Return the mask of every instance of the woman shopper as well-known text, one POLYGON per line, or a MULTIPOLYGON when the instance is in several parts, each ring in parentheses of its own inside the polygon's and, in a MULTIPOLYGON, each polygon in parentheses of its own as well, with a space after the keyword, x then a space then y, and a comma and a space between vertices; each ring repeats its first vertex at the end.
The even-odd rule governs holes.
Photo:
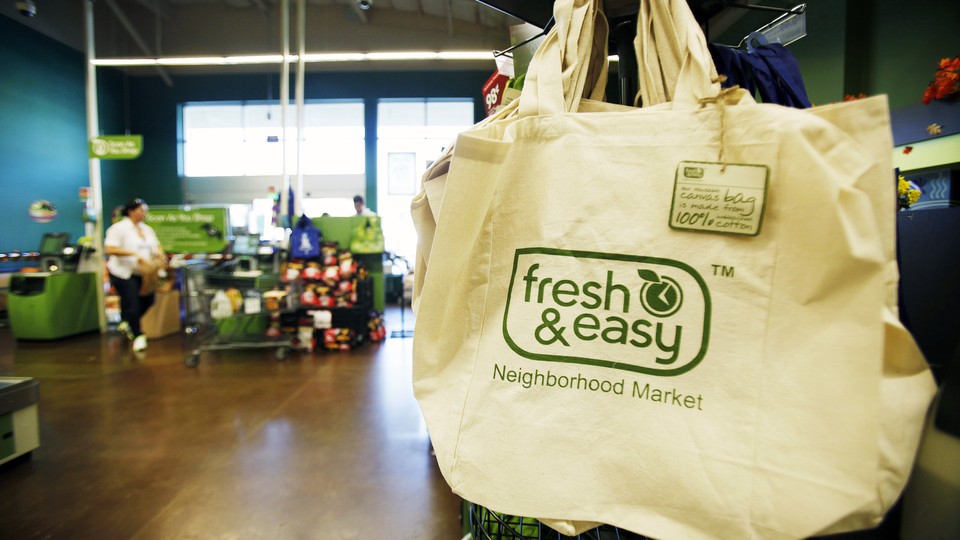
POLYGON ((107 264, 110 281, 120 298, 121 310, 121 322, 117 329, 128 336, 132 341, 132 350, 143 351, 147 346, 147 339, 141 330, 141 318, 154 302, 154 292, 142 290, 145 275, 149 278, 151 273, 156 272, 159 261, 166 260, 155 232, 144 222, 148 208, 144 200, 137 197, 123 206, 123 218, 109 227, 105 234, 105 252, 109 257, 107 264))

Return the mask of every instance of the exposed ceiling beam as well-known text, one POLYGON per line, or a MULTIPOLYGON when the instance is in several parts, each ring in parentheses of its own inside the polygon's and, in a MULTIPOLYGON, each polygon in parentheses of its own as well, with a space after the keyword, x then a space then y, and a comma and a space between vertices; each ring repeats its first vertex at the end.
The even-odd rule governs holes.
MULTIPOLYGON (((143 52, 146 56, 156 56, 150 49, 122 10, 117 4, 115 0, 105 0, 106 3, 114 13, 121 24, 128 32, 133 40, 143 52)), ((168 87, 173 87, 173 81, 162 66, 155 66, 159 75, 168 87)))
POLYGON ((262 14, 266 14, 270 11, 263 0, 252 0, 252 2, 262 14))
POLYGON ((454 30, 453 11, 452 0, 445 0, 445 4, 449 35, 454 37, 454 30))
POLYGON ((171 10, 167 4, 161 0, 135 0, 152 13, 167 21, 171 20, 173 17, 171 10))

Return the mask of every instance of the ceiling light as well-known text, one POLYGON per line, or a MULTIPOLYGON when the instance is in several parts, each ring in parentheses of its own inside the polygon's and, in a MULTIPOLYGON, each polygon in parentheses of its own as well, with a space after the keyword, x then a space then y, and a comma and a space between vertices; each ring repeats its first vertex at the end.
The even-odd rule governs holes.
POLYGON ((352 61, 362 61, 367 59, 364 53, 320 53, 318 54, 304 54, 304 62, 311 63, 339 62, 352 61))
MULTIPOLYGON (((397 52, 379 52, 313 53, 304 55, 304 63, 315 63, 377 61, 453 60, 490 61, 494 58, 492 51, 445 51, 441 52, 423 51, 401 51, 397 52)), ((98 66, 130 67, 159 65, 164 66, 194 66, 280 64, 283 60, 283 55, 246 55, 240 56, 175 57, 157 58, 101 58, 91 60, 91 64, 98 66)), ((298 60, 298 55, 287 55, 288 61, 294 62, 298 60)))
MULTIPOLYGON (((437 59, 439 53, 435 52, 373 52, 365 54, 368 60, 428 60, 437 59)), ((492 54, 488 54, 488 59, 492 59, 492 54)))

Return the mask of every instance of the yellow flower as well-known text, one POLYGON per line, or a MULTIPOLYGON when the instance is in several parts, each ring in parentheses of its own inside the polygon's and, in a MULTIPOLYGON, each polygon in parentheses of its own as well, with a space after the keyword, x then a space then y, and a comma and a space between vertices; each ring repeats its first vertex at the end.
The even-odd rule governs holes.
POLYGON ((914 189, 910 182, 906 181, 902 175, 898 175, 898 182, 897 190, 898 200, 898 206, 902 208, 908 208, 919 200, 922 192, 918 189, 914 189))

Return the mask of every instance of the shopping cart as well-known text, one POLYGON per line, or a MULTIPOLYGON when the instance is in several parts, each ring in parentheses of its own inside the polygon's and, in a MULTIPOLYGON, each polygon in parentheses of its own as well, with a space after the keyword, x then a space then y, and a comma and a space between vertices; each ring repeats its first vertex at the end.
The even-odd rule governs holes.
POLYGON ((204 266, 185 266, 182 270, 182 284, 185 300, 185 331, 194 340, 194 346, 183 362, 189 367, 197 367, 203 351, 213 351, 256 348, 274 348, 276 359, 282 361, 296 345, 295 334, 288 329, 297 325, 288 321, 297 317, 297 283, 284 283, 279 275, 254 272, 239 272, 230 267, 213 268, 204 266), (230 303, 224 312, 223 298, 230 303))
POLYGON ((573 537, 564 535, 544 525, 534 518, 515 516, 498 513, 479 505, 465 501, 466 510, 469 514, 469 523, 472 540, 651 540, 646 537, 608 525, 602 525, 573 537))

